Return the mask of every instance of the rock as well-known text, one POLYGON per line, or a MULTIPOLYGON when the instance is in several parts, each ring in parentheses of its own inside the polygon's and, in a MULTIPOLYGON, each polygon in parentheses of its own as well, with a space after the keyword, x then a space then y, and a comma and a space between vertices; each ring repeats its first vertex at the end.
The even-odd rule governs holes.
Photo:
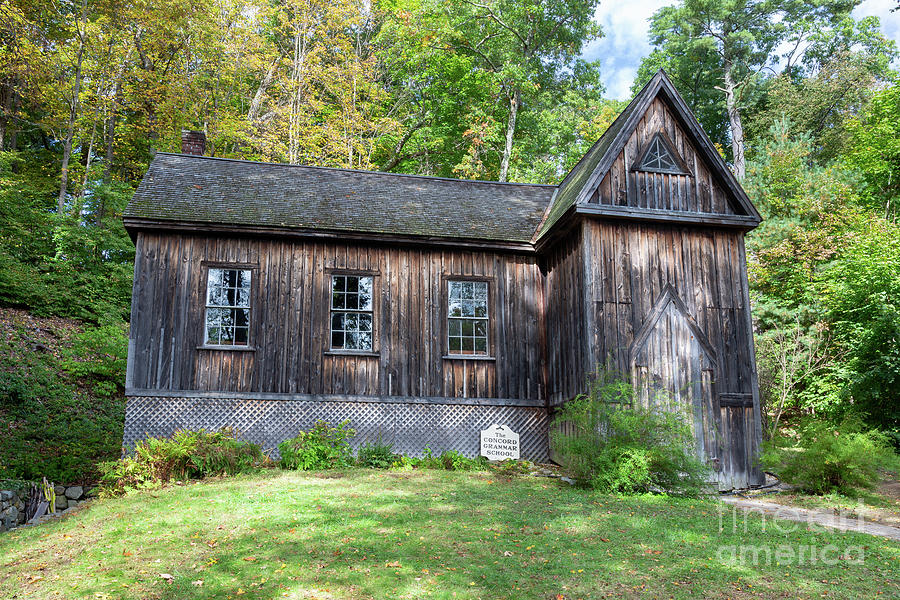
POLYGON ((82 497, 83 493, 83 488, 80 486, 71 486, 65 490, 65 495, 68 499, 73 500, 78 500, 82 497))
POLYGON ((7 502, 11 500, 13 496, 13 492, 11 491, 7 491, 3 490, 5 491, 0 491, 0 501, 5 502, 7 502))
POLYGON ((55 485, 54 488, 55 494, 58 496, 64 496, 66 490, 65 486, 59 485, 55 485))
POLYGON ((69 499, 68 504, 69 508, 74 508, 80 505, 82 503, 78 501, 69 499))
POLYGON ((18 515, 18 519, 17 522, 20 526, 26 522, 26 515, 24 511, 25 510, 20 510, 18 515))
POLYGON ((560 480, 565 482, 571 485, 575 485, 576 483, 574 480, 568 477, 562 476, 564 477, 560 477, 560 480))
POLYGON ((55 510, 65 510, 68 506, 68 502, 67 498, 63 495, 57 495, 56 497, 55 510))

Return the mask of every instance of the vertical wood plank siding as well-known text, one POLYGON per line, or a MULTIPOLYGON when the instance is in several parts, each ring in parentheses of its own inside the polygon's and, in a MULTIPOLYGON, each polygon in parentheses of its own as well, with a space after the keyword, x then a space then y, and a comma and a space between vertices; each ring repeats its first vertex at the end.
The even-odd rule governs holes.
POLYGON ((586 288, 584 280, 585 253, 582 247, 582 228, 577 227, 548 253, 544 262, 545 273, 544 286, 546 301, 547 363, 549 389, 547 397, 550 406, 559 406, 584 389, 588 372, 585 368, 589 361, 589 343, 593 340, 594 332, 586 331, 584 292, 586 288))
POLYGON ((545 395, 542 343, 543 279, 535 257, 489 252, 398 248, 256 238, 220 238, 179 234, 139 233, 131 336, 134 346, 131 386, 138 389, 366 395, 543 399, 545 395), (203 344, 205 289, 203 262, 257 264, 251 312, 251 351, 197 349, 203 344), (371 272, 375 278, 376 356, 330 355, 330 274, 337 270, 371 272), (490 360, 446 359, 446 279, 457 276, 485 278, 490 286, 490 360))
MULTIPOLYGON (((592 239, 592 244, 585 244, 585 260, 593 264, 592 292, 597 356, 608 358, 616 368, 632 372, 630 352, 637 334, 645 324, 667 286, 671 286, 684 303, 689 317, 693 319, 714 349, 717 363, 712 382, 703 381, 704 390, 713 385, 715 390, 709 417, 717 421, 715 430, 711 421, 705 423, 707 437, 718 436, 718 450, 709 445, 707 454, 716 454, 722 485, 754 483, 762 476, 754 462, 756 454, 753 402, 751 338, 745 293, 746 275, 743 264, 744 244, 742 231, 637 223, 585 221, 585 236, 592 239)), ((652 348, 657 355, 672 357, 673 348, 652 348)), ((685 337, 685 351, 695 342, 685 337)), ((647 343, 662 344, 664 336, 647 343)))
POLYGON ((589 203, 613 206, 732 215, 736 214, 728 199, 725 191, 715 183, 712 173, 700 158, 672 112, 661 99, 656 98, 627 142, 624 151, 619 155, 590 198, 589 203), (634 163, 648 142, 660 131, 665 133, 690 174, 682 175, 634 171, 634 163))

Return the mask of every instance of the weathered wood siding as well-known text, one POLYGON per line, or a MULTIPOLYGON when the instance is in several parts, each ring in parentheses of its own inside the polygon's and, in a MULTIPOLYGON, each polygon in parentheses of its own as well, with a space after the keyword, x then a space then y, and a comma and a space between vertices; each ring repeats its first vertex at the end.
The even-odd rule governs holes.
POLYGON ((589 337, 585 335, 586 328, 585 279, 585 254, 582 245, 582 229, 579 225, 546 255, 543 263, 545 271, 544 287, 547 304, 547 374, 549 388, 548 401, 551 406, 560 405, 584 389, 587 375, 590 369, 590 358, 589 337))
POLYGON ((732 215, 736 214, 723 189, 716 181, 711 171, 699 157, 674 114, 662 99, 657 98, 652 103, 626 144, 623 152, 619 155, 590 198, 589 203, 611 206, 732 215), (687 169, 690 175, 681 175, 634 171, 634 164, 647 143, 660 131, 665 133, 687 169))
POLYGON ((282 239, 208 237, 184 234, 139 232, 137 244, 131 340, 133 344, 129 386, 134 389, 219 391, 392 396, 543 399, 547 391, 543 373, 542 278, 535 257, 504 253, 368 246, 282 239), (254 265, 254 294, 251 310, 251 351, 199 349, 203 341, 205 297, 202 262, 254 265), (334 270, 372 274, 375 279, 375 356, 329 354, 330 274, 334 270), (490 281, 490 321, 489 344, 492 360, 445 359, 446 278, 475 277, 490 281))
MULTIPOLYGON (((593 329, 588 332, 597 361, 608 357, 616 367, 649 380, 664 381, 664 387, 680 390, 698 375, 701 396, 696 399, 707 407, 700 414, 705 440, 710 445, 705 454, 715 459, 723 485, 757 481, 760 474, 754 462, 757 450, 758 413, 753 403, 754 374, 746 280, 743 232, 725 229, 707 229, 694 226, 655 225, 636 222, 587 221, 584 228, 586 261, 592 266, 591 288, 593 329), (700 357, 695 337, 686 331, 684 323, 672 321, 670 312, 653 313, 669 288, 683 303, 687 315, 709 342, 716 363, 710 380, 702 375, 709 362, 700 357), (651 318, 666 318, 641 348, 635 348, 635 340, 651 318), (699 373, 674 373, 679 366, 699 373)), ((692 390, 685 394, 686 401, 695 402, 692 390)))

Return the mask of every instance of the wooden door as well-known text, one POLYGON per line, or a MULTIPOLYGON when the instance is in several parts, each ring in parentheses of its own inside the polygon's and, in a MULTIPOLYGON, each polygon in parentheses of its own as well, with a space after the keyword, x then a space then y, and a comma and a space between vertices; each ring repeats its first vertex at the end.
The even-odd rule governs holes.
POLYGON ((681 413, 692 425, 697 456, 717 470, 719 464, 720 448, 716 418, 717 412, 715 388, 716 359, 714 351, 703 333, 688 313, 684 304, 672 289, 668 288, 656 304, 636 337, 630 353, 632 373, 639 400, 645 407, 654 407, 681 413))

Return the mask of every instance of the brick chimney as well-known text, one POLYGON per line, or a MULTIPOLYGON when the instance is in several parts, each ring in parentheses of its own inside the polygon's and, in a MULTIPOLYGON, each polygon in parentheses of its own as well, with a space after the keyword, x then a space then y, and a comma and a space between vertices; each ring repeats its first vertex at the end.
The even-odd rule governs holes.
POLYGON ((194 155, 201 156, 205 154, 206 148, 206 137, 203 131, 184 130, 183 128, 182 133, 181 150, 182 154, 194 155))

